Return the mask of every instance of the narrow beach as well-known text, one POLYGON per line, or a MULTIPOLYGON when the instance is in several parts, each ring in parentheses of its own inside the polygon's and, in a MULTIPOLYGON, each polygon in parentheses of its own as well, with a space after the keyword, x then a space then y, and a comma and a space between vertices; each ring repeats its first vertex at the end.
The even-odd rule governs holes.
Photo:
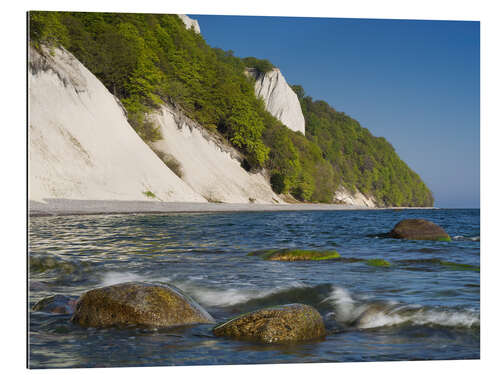
POLYGON ((152 213, 217 212, 260 212, 283 211, 325 211, 348 210, 419 209, 435 209, 432 207, 421 207, 373 208, 344 204, 255 204, 233 203, 209 203, 187 202, 162 202, 140 201, 100 200, 48 199, 44 202, 29 200, 29 216, 70 215, 101 214, 119 214, 152 213))

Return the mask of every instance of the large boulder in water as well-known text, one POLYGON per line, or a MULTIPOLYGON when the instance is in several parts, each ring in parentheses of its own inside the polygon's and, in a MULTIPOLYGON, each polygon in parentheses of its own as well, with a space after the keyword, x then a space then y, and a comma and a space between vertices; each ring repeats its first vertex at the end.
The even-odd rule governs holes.
POLYGON ((70 321, 88 327, 99 327, 141 325, 160 327, 164 327, 202 323, 214 323, 213 318, 200 306, 188 296, 178 289, 172 286, 162 286, 136 282, 128 282, 91 290, 82 295, 77 303, 75 312, 70 321))
POLYGON ((450 236, 438 225, 423 219, 406 219, 401 221, 389 232, 389 236, 393 238, 416 240, 427 240, 446 241, 450 241, 450 236))
POLYGON ((310 306, 302 304, 290 304, 275 307, 267 308, 244 314, 214 327, 213 332, 216 336, 222 336, 259 341, 266 343, 283 343, 300 341, 324 337, 326 333, 323 319, 317 310, 310 306))

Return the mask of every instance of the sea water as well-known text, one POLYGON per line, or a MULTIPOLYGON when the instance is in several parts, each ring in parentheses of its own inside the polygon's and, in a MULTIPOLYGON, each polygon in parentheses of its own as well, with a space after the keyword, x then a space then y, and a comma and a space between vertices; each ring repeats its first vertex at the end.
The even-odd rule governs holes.
POLYGON ((233 213, 158 214, 31 217, 29 221, 29 309, 28 346, 29 367, 35 368, 236 364, 465 359, 479 358, 480 340, 480 212, 476 209, 438 209, 434 210, 395 210, 233 213), (74 300, 87 290, 128 281, 141 281, 175 285, 192 297, 220 322, 242 313, 264 307, 295 302, 313 305, 323 316, 329 334, 323 339, 284 345, 272 345, 215 337, 210 324, 160 329, 141 327, 98 329, 80 327, 69 322, 70 314, 31 310, 37 300, 58 294, 74 300), (453 239, 449 242, 400 240, 380 237, 376 234, 390 231, 398 221, 407 218, 424 218, 442 226, 453 239), (246 254, 252 251, 269 249, 337 250, 343 259, 356 258, 356 262, 332 260, 287 262, 266 260, 246 254), (384 259, 391 264, 387 267, 378 267, 359 260, 384 259))

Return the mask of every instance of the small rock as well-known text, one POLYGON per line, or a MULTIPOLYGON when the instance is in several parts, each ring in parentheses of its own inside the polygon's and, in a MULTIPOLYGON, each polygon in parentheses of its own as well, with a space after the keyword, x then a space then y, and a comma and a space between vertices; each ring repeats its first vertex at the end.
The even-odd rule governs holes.
POLYGON ((128 282, 88 291, 80 297, 77 303, 75 312, 70 321, 83 326, 99 328, 113 326, 146 325, 146 326, 165 327, 203 323, 214 323, 213 318, 200 306, 188 296, 178 289, 172 286, 162 286, 136 282, 128 282))
POLYGON ((399 222, 392 230, 389 234, 390 237, 394 238, 414 240, 427 240, 446 241, 450 241, 450 236, 438 225, 423 219, 407 219, 399 222))
POLYGON ((275 307, 267 308, 244 314, 214 327, 213 331, 214 335, 242 339, 246 339, 268 343, 286 343, 314 339, 324 337, 326 333, 323 319, 317 310, 310 306, 302 304, 290 304, 275 307))

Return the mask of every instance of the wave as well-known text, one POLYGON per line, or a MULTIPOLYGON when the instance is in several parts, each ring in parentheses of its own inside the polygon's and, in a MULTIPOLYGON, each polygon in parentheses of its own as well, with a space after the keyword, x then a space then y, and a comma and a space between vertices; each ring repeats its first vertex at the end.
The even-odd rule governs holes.
POLYGON ((351 294, 345 289, 340 287, 333 287, 330 296, 326 297, 326 301, 330 302, 333 310, 328 314, 330 318, 334 319, 343 324, 363 329, 393 326, 402 324, 421 325, 435 325, 449 327, 476 328, 480 326, 479 312, 472 310, 428 307, 417 305, 411 305, 400 303, 396 301, 369 301, 353 298, 351 294))
POLYGON ((137 281, 163 283, 168 283, 180 289, 192 297, 199 303, 208 307, 234 307, 248 309, 272 305, 297 302, 306 303, 315 306, 320 305, 322 300, 331 292, 331 284, 323 284, 315 286, 309 286, 297 281, 290 281, 285 284, 266 288, 250 283, 230 286, 210 280, 202 275, 187 277, 175 274, 168 277, 156 277, 128 272, 108 272, 102 276, 101 286, 107 286, 119 283, 137 281))
POLYGON ((293 282, 287 286, 276 287, 267 289, 263 289, 255 285, 250 284, 246 287, 243 286, 224 288, 222 284, 211 281, 202 276, 194 276, 186 277, 175 275, 167 277, 152 277, 145 275, 140 275, 129 272, 107 272, 103 277, 100 286, 107 286, 119 283, 137 281, 167 283, 172 285, 180 289, 190 295, 200 303, 206 306, 213 306, 224 307, 236 305, 244 303, 253 299, 259 299, 278 291, 300 287, 302 284, 298 282, 293 282))
POLYGON ((327 325, 333 322, 345 328, 353 327, 359 329, 368 329, 394 326, 403 324, 465 328, 480 328, 479 312, 474 310, 430 307, 400 303, 396 301, 380 301, 371 295, 354 295, 345 288, 326 283, 312 286, 296 281, 291 281, 279 286, 272 286, 265 288, 249 283, 245 285, 234 285, 229 287, 225 284, 215 282, 202 275, 187 277, 180 275, 173 275, 166 277, 155 278, 127 272, 109 272, 103 276, 102 286, 129 281, 140 281, 172 284, 183 291, 205 307, 210 308, 229 308, 234 312, 244 312, 270 306, 291 303, 303 303, 313 306, 325 316, 327 325))
POLYGON ((456 235, 458 236, 453 236, 452 239, 458 241, 467 241, 480 242, 480 236, 468 236, 456 235))
MULTIPOLYGON (((233 287, 224 290, 207 287, 199 287, 187 282, 176 284, 182 289, 191 294, 201 304, 212 307, 230 307, 246 305, 251 301, 258 301, 274 294, 282 290, 286 290, 294 287, 276 287, 263 290, 256 287, 238 288, 233 287)), ((299 286, 299 282, 295 285, 299 286)))

